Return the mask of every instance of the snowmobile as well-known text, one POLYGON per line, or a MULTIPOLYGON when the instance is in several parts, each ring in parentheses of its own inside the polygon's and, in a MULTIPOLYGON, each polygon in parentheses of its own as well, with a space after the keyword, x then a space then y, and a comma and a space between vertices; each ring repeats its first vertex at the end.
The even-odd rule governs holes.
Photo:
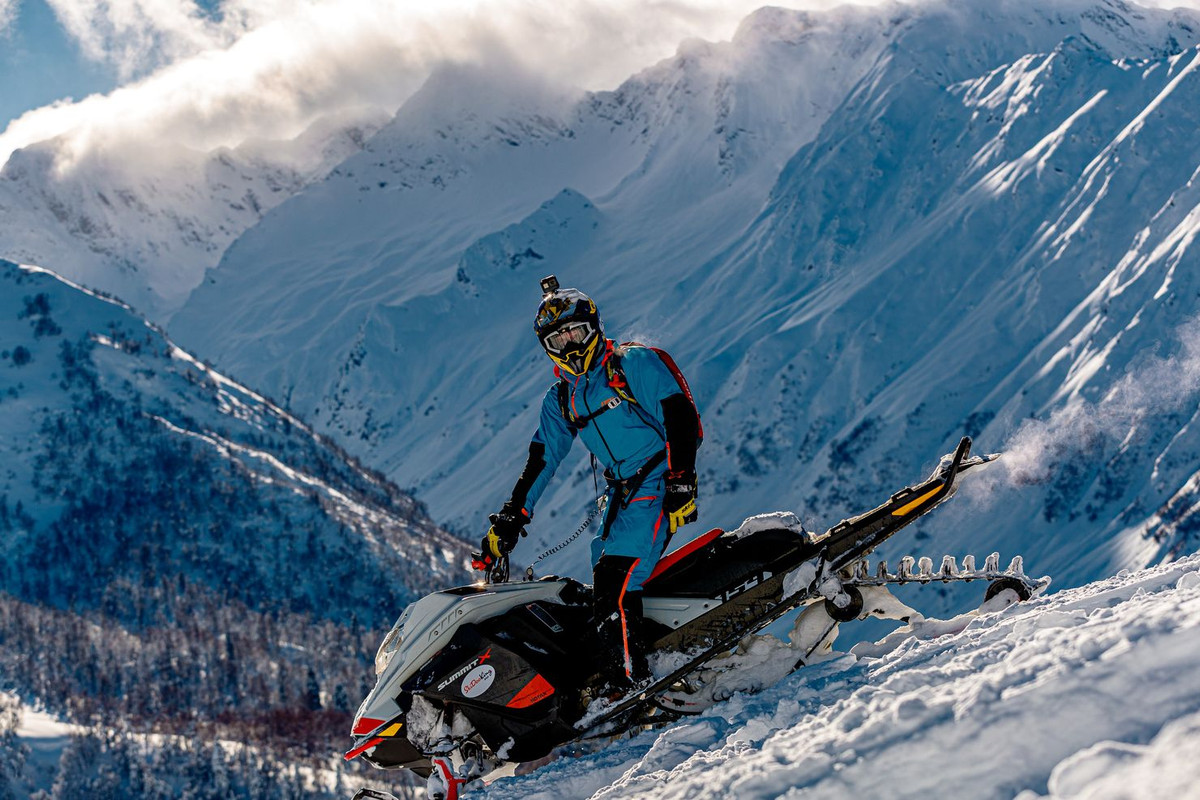
MULTIPOLYGON (((839 623, 870 616, 907 620, 914 612, 888 592, 888 584, 983 580, 989 583, 988 598, 1006 591, 1015 602, 1043 591, 1050 580, 1026 577, 1019 556, 1003 571, 995 553, 978 569, 969 555, 961 566, 949 555, 935 571, 932 560, 904 558, 894 574, 883 561, 872 571, 865 559, 881 543, 952 496, 960 474, 991 462, 998 456, 970 456, 971 440, 966 436, 925 481, 901 490, 877 507, 815 536, 789 514, 762 515, 729 532, 714 529, 664 556, 643 589, 644 640, 651 643, 653 679, 630 694, 616 699, 597 697, 599 653, 592 618, 592 589, 575 580, 553 576, 508 583, 508 562, 498 561, 479 583, 433 593, 408 606, 382 642, 376 657, 377 684, 356 713, 347 760, 360 757, 380 769, 408 769, 427 779, 430 797, 454 800, 463 785, 478 778, 510 775, 517 765, 542 759, 564 744, 670 722, 700 711, 720 697, 701 687, 748 640, 788 612, 804 606, 794 626, 785 673, 803 665, 816 652, 830 647, 839 623)), ((390 797, 379 790, 363 789, 355 799, 390 797)))

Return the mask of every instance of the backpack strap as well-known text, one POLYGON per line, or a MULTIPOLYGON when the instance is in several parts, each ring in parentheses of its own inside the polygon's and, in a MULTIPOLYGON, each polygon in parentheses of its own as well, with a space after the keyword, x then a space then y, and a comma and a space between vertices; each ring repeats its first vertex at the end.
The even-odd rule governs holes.
MULTIPOLYGON (((660 348, 634 341, 622 343, 621 348, 632 347, 642 347, 654 352, 672 374, 685 398, 695 414, 698 433, 697 446, 703 442, 704 434, 701 418, 690 388, 682 372, 670 354, 660 348)), ((637 406, 636 402, 621 367, 618 352, 614 349, 611 360, 616 359, 614 364, 605 366, 609 369, 609 384, 617 394, 637 406)))
POLYGON ((586 427, 591 421, 610 410, 620 405, 624 401, 619 397, 611 398, 593 413, 578 418, 572 414, 570 407, 570 385, 566 380, 560 378, 557 388, 557 396, 561 412, 569 427, 576 431, 586 427))
MULTIPOLYGON (((635 406, 639 405, 634 397, 623 370, 621 354, 613 347, 605 362, 606 375, 608 385, 619 397, 635 406)), ((624 347, 633 342, 621 345, 624 347)))
POLYGON ((557 386, 557 397, 561 413, 570 428, 575 429, 579 427, 576 421, 570 412, 569 404, 570 392, 570 387, 566 379, 560 377, 557 386))
POLYGON ((594 412, 585 416, 578 417, 573 414, 570 406, 571 386, 555 366, 555 375, 559 377, 557 393, 560 410, 567 423, 575 430, 583 429, 595 418, 625 402, 637 405, 630 392, 611 340, 608 340, 604 362, 608 384, 618 395, 606 402, 594 412))
POLYGON ((669 354, 660 349, 634 341, 622 343, 618 349, 610 340, 607 345, 607 351, 604 361, 607 383, 616 395, 594 412, 584 417, 575 417, 570 410, 570 384, 555 367, 555 374, 559 376, 558 397, 561 412, 564 418, 575 430, 582 429, 595 418, 625 402, 630 403, 635 412, 652 427, 661 428, 660 424, 644 411, 634 396, 623 369, 621 347, 642 347, 653 351, 671 372, 695 414, 698 431, 698 442, 703 442, 703 427, 690 389, 681 371, 669 354))

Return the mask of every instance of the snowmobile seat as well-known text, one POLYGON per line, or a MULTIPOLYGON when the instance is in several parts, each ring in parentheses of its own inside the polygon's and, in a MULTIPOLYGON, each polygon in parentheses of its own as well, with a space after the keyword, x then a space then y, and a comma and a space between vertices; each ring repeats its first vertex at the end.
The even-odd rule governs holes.
POLYGON ((698 552, 709 545, 725 532, 721 529, 715 528, 672 551, 661 558, 650 576, 643 585, 643 591, 652 591, 651 584, 658 578, 666 574, 674 567, 682 562, 694 553, 698 552))

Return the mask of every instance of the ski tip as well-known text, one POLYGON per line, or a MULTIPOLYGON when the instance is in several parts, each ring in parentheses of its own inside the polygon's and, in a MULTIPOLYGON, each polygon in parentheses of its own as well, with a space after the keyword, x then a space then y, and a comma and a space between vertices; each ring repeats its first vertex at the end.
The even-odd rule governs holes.
POLYGON ((964 459, 969 455, 973 442, 972 438, 969 436, 963 436, 960 441, 956 449, 955 456, 959 460, 964 459))
POLYGON ((993 453, 991 454, 975 455, 962 461, 959 466, 957 471, 960 475, 970 469, 981 467, 985 467, 999 459, 1003 453, 993 453))

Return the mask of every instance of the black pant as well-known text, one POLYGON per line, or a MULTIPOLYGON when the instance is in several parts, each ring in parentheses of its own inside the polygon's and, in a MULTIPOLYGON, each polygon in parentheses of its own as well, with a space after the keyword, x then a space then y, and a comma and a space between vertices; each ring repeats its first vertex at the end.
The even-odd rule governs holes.
POLYGON ((628 591, 629 580, 636 558, 624 556, 602 556, 594 569, 594 615, 604 660, 600 671, 610 685, 628 686, 649 676, 645 641, 642 635, 643 623, 642 591, 628 591))

